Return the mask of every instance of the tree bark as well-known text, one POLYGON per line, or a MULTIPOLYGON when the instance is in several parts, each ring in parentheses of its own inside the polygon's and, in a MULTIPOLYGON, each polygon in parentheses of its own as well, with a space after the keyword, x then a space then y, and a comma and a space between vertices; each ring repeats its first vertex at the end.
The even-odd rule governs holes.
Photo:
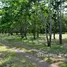
POLYGON ((55 40, 56 39, 55 36, 55 31, 53 34, 53 39, 55 40))

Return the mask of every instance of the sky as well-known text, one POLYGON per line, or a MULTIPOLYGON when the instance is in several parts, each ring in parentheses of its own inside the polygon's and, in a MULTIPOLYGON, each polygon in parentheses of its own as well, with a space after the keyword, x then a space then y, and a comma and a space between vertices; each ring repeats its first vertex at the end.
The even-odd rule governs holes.
POLYGON ((4 4, 3 5, 1 1, 0 3, 0 8, 3 8, 4 4))
POLYGON ((0 9, 2 7, 2 3, 0 1, 0 9))
MULTIPOLYGON (((64 9, 64 14, 67 14, 67 8, 64 9)), ((65 2, 64 5, 67 5, 67 2, 65 2)))
MULTIPOLYGON (((66 7, 63 11, 64 14, 67 14, 67 9, 66 7)), ((4 4, 3 6, 2 2, 0 2, 0 8, 3 8, 4 4)), ((67 2, 65 2, 64 5, 67 5, 67 2)))

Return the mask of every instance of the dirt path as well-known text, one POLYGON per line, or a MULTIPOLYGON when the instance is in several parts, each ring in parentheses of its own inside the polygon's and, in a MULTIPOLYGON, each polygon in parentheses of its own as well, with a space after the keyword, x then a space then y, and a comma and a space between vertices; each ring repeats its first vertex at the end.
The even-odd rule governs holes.
POLYGON ((54 63, 55 64, 51 64, 51 67, 58 67, 58 65, 54 63))
MULTIPOLYGON (((40 59, 35 56, 34 56, 31 54, 29 54, 27 53, 22 50, 15 48, 11 48, 13 52, 15 52, 19 54, 17 55, 21 54, 24 55, 27 59, 33 63, 34 63, 38 66, 36 67, 50 67, 50 66, 47 62, 40 59)), ((6 46, 10 45, 6 42, 0 40, 0 43, 4 44, 6 46)))
POLYGON ((12 48, 13 52, 15 52, 19 54, 17 55, 21 54, 27 58, 27 59, 33 63, 34 63, 38 66, 36 67, 50 67, 50 66, 47 62, 40 59, 34 56, 23 51, 19 49, 12 48))
MULTIPOLYGON (((47 62, 39 58, 34 55, 30 54, 26 52, 24 52, 24 51, 14 47, 11 47, 12 51, 17 53, 19 55, 20 54, 24 55, 27 59, 33 63, 35 63, 37 67, 59 67, 55 64, 51 64, 51 65, 47 62)), ((19 46, 23 46, 25 48, 29 48, 27 49, 33 50, 37 52, 40 52, 40 50, 34 49, 23 44, 24 43, 18 42, 12 42, 12 43, 17 45, 20 44, 19 46)), ((12 45, 7 41, 4 41, 0 40, 0 43, 4 44, 6 46, 12 45)))

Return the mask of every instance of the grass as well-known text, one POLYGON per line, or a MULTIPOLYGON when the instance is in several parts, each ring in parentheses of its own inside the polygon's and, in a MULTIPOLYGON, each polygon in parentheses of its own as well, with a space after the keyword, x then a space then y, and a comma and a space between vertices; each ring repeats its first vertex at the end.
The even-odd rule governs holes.
POLYGON ((67 67, 67 63, 63 63, 58 66, 62 67, 67 67))
POLYGON ((3 51, 8 51, 9 49, 8 50, 6 46, 0 46, 0 51, 5 52, 3 51))
POLYGON ((0 67, 36 67, 35 64, 32 63, 27 60, 22 54, 22 57, 20 53, 19 55, 17 54, 13 55, 15 54, 8 54, 8 56, 7 57, 3 57, 5 58, 1 60, 1 62, 0 67))
MULTIPOLYGON (((51 47, 47 47, 45 44, 45 39, 44 35, 40 35, 40 38, 39 38, 35 40, 34 40, 29 37, 31 37, 28 33, 29 36, 27 40, 25 39, 21 39, 19 35, 15 35, 9 36, 6 34, 0 34, 0 36, 2 40, 6 40, 13 45, 10 45, 14 47, 21 48, 22 50, 23 45, 22 48, 20 44, 13 44, 13 42, 17 42, 17 41, 22 43, 22 41, 24 45, 30 47, 35 48, 40 50, 47 51, 49 53, 58 53, 56 54, 62 53, 66 53, 67 49, 67 47, 63 45, 56 44, 57 42, 56 43, 52 43, 52 46, 51 47)), ((66 43, 67 45, 67 37, 66 39, 67 34, 63 34, 63 43, 66 43)), ((56 34, 56 39, 58 39, 58 34, 56 34)))
POLYGON ((22 53, 18 53, 9 51, 10 49, 12 49, 7 47, 2 44, 0 44, 0 67, 36 67, 36 65, 35 64, 30 62, 29 60, 28 62, 28 59, 24 57, 22 53))
POLYGON ((0 67, 36 67, 36 65, 28 61, 23 55, 14 53, 10 53, 6 55, 8 56, 3 58, 2 58, 0 62, 0 67))
MULTIPOLYGON (((20 42, 23 43, 25 46, 27 46, 27 47, 32 47, 32 48, 38 49, 45 52, 49 54, 57 54, 58 57, 60 55, 63 54, 63 56, 66 58, 67 56, 64 56, 67 53, 67 47, 66 47, 67 45, 64 45, 64 43, 67 44, 67 38, 66 37, 67 37, 67 34, 63 34, 63 45, 60 45, 58 44, 58 34, 56 34, 56 42, 52 43, 52 46, 51 47, 47 47, 44 35, 39 36, 41 37, 35 40, 31 38, 31 36, 29 34, 28 39, 26 40, 26 39, 21 39, 21 37, 19 35, 12 35, 12 36, 9 36, 5 34, 4 35, 1 34, 0 36, 1 40, 3 40, 3 41, 5 40, 11 44, 9 46, 11 49, 12 47, 20 48, 21 50, 24 50, 25 52, 29 52, 32 53, 33 51, 30 50, 26 48, 23 48, 23 45, 19 44, 16 43, 15 45, 14 42, 20 42)), ((50 58, 50 59, 47 59, 48 62, 50 62, 50 63, 57 60, 56 58, 50 58)), ((1 48, 0 48, 2 50, 2 49, 5 49, 3 51, 8 51, 9 50, 9 48, 7 50, 6 47, 3 47, 1 46, 1 48)), ((29 66, 30 67, 34 66, 30 62, 25 62, 27 64, 28 63, 29 65, 32 65, 32 66, 29 66), (30 64, 29 64, 30 63, 30 64)), ((62 64, 62 66, 61 67, 64 67, 64 65, 66 65, 66 64, 62 64)), ((44 59, 48 58, 48 57, 42 57, 44 59)), ((17 61, 18 62, 17 64, 19 63, 20 65, 22 65, 20 64, 21 62, 20 63, 18 61, 20 60, 17 61)), ((22 61, 24 57, 22 56, 22 61)), ((26 61, 28 60, 26 59, 26 61)), ((35 55, 35 52, 34 52, 35 55)), ((21 66, 18 66, 21 67, 21 66)), ((24 65, 26 65, 24 64, 24 65)), ((17 57, 17 56, 16 56, 17 57)), ((20 56, 19 56, 20 57, 20 56)), ((9 58, 9 57, 8 57, 9 58)), ((15 60, 15 59, 14 60, 15 60)), ((23 63, 22 64, 23 64, 23 63)), ((17 67, 17 66, 16 66, 17 67)), ((24 66, 23 66, 24 67, 24 66)))

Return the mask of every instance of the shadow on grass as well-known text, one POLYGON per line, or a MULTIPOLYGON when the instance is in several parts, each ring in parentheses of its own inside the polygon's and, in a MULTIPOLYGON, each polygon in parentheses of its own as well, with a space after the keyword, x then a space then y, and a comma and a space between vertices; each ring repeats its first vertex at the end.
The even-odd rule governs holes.
MULTIPOLYGON (((18 48, 23 49, 21 48, 29 49, 33 49, 33 48, 45 51, 47 51, 47 53, 62 54, 60 53, 64 53, 63 54, 67 53, 67 47, 64 47, 66 46, 56 44, 56 43, 51 46, 53 47, 47 47, 46 45, 36 44, 32 43, 32 41, 24 40, 24 42, 20 41, 21 40, 17 40, 10 38, 12 39, 9 39, 5 41, 3 42, 2 40, 1 42, 10 48, 15 48, 13 47, 18 48), (5 42, 7 41, 7 43, 5 42)), ((65 40, 66 40, 66 39, 65 38, 65 40)))
POLYGON ((30 62, 30 60, 29 62, 27 58, 25 58, 21 52, 17 53, 13 52, 0 52, 0 60, 1 58, 0 63, 0 67, 36 67, 36 65, 30 62))

